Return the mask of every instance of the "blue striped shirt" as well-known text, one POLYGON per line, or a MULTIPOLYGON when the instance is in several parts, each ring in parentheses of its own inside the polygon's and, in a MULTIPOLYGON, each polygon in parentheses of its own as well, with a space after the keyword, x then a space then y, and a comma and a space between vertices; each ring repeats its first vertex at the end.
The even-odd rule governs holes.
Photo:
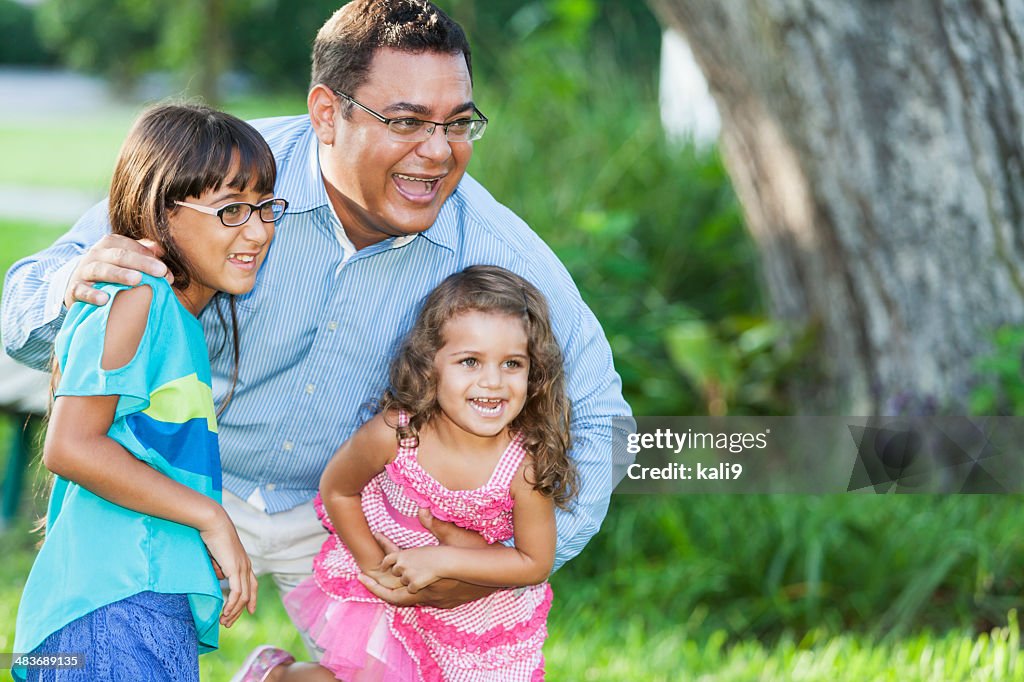
MULTIPOLYGON (((548 298, 555 333, 563 349, 572 408, 573 457, 581 474, 581 491, 571 512, 557 512, 558 540, 556 567, 576 555, 599 528, 612 492, 612 417, 630 415, 603 331, 558 258, 527 225, 467 174, 443 207, 434 225, 418 235, 389 239, 355 251, 331 207, 320 175, 317 142, 307 115, 253 121, 270 145, 279 166, 276 193, 290 202, 252 292, 237 298, 241 353, 237 387, 231 403, 219 421, 224 488, 243 499, 261 497, 269 513, 285 511, 314 497, 321 472, 337 447, 372 415, 372 403, 386 387, 388 363, 400 340, 411 325, 421 299, 447 276, 475 263, 504 266, 534 283, 548 298)), ((36 368, 45 365, 64 314, 61 301, 77 257, 109 230, 105 201, 87 212, 70 231, 47 250, 16 263, 7 274, 3 297, 3 341, 10 356, 36 368)), ((211 305, 201 317, 211 347, 215 399, 224 397, 232 372, 231 352, 216 353, 224 337, 211 305)))

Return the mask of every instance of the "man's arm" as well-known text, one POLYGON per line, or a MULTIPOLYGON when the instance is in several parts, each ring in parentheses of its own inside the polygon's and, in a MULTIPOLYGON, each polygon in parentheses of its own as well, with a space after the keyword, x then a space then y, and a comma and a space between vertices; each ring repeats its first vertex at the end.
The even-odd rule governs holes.
POLYGON ((539 584, 548 578, 553 564, 556 538, 552 500, 535 489, 532 482, 535 478, 531 462, 525 462, 511 481, 511 494, 514 504, 512 511, 515 543, 513 547, 498 543, 481 547, 469 548, 450 546, 436 546, 416 547, 389 553, 379 566, 398 578, 409 592, 414 594, 444 578, 452 579, 477 585, 510 588, 539 584))
POLYGON ((140 270, 162 278, 167 268, 142 245, 128 238, 110 235, 106 200, 91 208, 65 235, 45 250, 16 262, 6 274, 2 302, 2 336, 6 352, 21 363, 47 371, 54 339, 61 326, 68 305, 75 299, 101 305, 107 296, 91 287, 97 281, 135 285, 141 280, 140 270))
POLYGON ((571 429, 572 447, 570 455, 578 467, 580 488, 571 511, 556 509, 557 541, 554 571, 576 556, 599 529, 607 511, 613 487, 617 481, 615 473, 623 463, 614 461, 612 444, 615 429, 624 430, 619 436, 624 440, 624 432, 630 425, 631 410, 622 396, 621 380, 614 369, 610 346, 596 318, 574 290, 578 307, 576 325, 563 327, 573 330, 563 346, 569 397, 572 405, 571 429))

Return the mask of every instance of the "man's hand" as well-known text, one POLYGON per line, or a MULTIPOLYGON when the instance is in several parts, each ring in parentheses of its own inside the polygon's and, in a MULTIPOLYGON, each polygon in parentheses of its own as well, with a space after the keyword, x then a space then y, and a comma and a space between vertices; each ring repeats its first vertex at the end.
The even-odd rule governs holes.
POLYGON ((389 572, 400 580, 399 585, 405 586, 409 593, 414 594, 435 583, 442 578, 440 571, 444 547, 431 546, 429 547, 415 547, 388 554, 381 563, 381 569, 389 572))
POLYGON ((70 307, 76 300, 96 305, 104 305, 109 297, 92 286, 97 282, 119 283, 134 286, 141 281, 141 271, 157 277, 167 277, 169 281, 174 281, 165 264, 158 259, 163 253, 162 249, 150 240, 137 241, 120 235, 106 235, 83 255, 69 281, 64 298, 65 307, 70 307))
MULTIPOLYGON (((386 602, 398 606, 424 605, 440 608, 452 608, 492 594, 497 588, 482 586, 445 578, 441 579, 414 593, 406 587, 387 588, 366 575, 360 575, 359 580, 369 591, 386 602)), ((488 546, 486 540, 479 534, 459 527, 454 524, 435 519, 428 509, 420 508, 418 516, 421 524, 437 538, 441 545, 469 548, 479 548, 488 546)), ((388 555, 398 552, 400 548, 388 538, 380 534, 373 534, 384 553, 388 555)))
MULTIPOLYGON (((480 534, 460 527, 452 523, 439 520, 434 517, 428 508, 420 508, 418 514, 418 520, 424 528, 436 537, 441 545, 466 548, 484 548, 489 545, 480 534)), ((385 550, 386 555, 392 552, 385 550)))
POLYGON ((382 588, 389 589, 396 589, 404 586, 400 578, 392 574, 390 570, 383 569, 380 565, 376 567, 365 571, 364 574, 382 588))
POLYGON ((415 593, 411 593, 406 587, 391 589, 383 586, 364 574, 359 574, 358 579, 369 591, 384 601, 397 606, 406 606, 423 605, 446 609, 455 607, 487 596, 495 592, 497 588, 481 586, 448 579, 442 579, 415 593))

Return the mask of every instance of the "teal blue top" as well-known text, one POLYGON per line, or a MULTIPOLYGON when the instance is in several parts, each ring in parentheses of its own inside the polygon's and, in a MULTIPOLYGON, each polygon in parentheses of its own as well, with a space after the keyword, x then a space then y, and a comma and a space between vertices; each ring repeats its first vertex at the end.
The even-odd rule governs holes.
MULTIPOLYGON (((143 275, 143 284, 154 289, 147 325, 135 357, 124 367, 105 371, 101 366, 108 315, 117 293, 127 287, 107 284, 98 287, 111 295, 107 304, 100 307, 76 303, 69 311, 54 345, 62 376, 55 396, 119 396, 114 420, 107 434, 136 457, 169 477, 220 502, 221 474, 207 344, 200 323, 182 306, 165 280, 143 275)), ((202 654, 216 648, 223 597, 205 546, 196 529, 122 508, 61 477, 56 477, 49 503, 45 541, 29 574, 17 615, 14 652, 30 653, 55 631, 95 609, 144 591, 188 594, 202 654)))

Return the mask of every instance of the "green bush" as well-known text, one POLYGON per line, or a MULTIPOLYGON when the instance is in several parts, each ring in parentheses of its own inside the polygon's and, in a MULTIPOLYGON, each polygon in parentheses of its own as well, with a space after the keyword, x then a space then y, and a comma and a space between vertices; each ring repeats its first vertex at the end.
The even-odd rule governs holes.
MULTIPOLYGON (((766 320, 760 293, 756 252, 744 228, 739 208, 716 150, 667 144, 660 122, 653 70, 636 72, 603 49, 591 27, 593 14, 550 11, 526 23, 521 13, 512 18, 510 33, 525 31, 516 49, 505 52, 489 78, 476 81, 475 100, 492 121, 486 138, 478 143, 470 171, 533 227, 560 256, 601 321, 612 346, 628 400, 637 414, 786 413, 784 378, 790 370, 796 350, 782 351, 778 341, 784 330, 766 320)), ((573 5, 551 2, 526 6, 540 9, 573 5)))
MULTIPOLYGON (((615 58, 626 70, 653 73, 659 58, 658 43, 660 29, 654 16, 643 3, 623 3, 618 0, 478 0, 438 0, 436 4, 458 21, 465 29, 473 52, 474 72, 478 83, 488 81, 505 70, 505 59, 536 32, 555 31, 563 49, 575 50, 584 42, 615 58)), ((228 7, 234 18, 230 38, 237 68, 246 72, 262 83, 275 88, 305 91, 309 84, 310 56, 313 39, 320 26, 343 3, 339 0, 311 0, 302 4, 267 0, 243 2, 237 0, 228 7)))
POLYGON ((231 38, 234 55, 235 68, 248 74, 261 84, 276 91, 295 91, 305 93, 310 84, 310 59, 313 41, 318 29, 342 3, 338 0, 307 0, 303 2, 249 2, 243 11, 238 11, 232 23, 231 38))
POLYGON ((1017 326, 1008 326, 998 329, 992 336, 992 347, 990 351, 978 357, 973 364, 978 375, 970 393, 969 406, 972 415, 999 415, 1003 416, 1024 415, 1024 328, 1017 326))
POLYGON ((0 0, 0 36, 4 36, 0 43, 0 64, 9 65, 47 65, 53 63, 54 57, 50 51, 44 48, 37 34, 35 24, 35 11, 30 7, 11 0, 0 0))
POLYGON ((161 37, 161 22, 170 3, 165 0, 141 3, 130 0, 47 0, 39 6, 39 30, 45 44, 59 54, 63 63, 71 68, 107 75, 120 88, 128 88, 142 73, 163 66, 158 57, 161 37))
POLYGON ((799 637, 816 629, 828 634, 851 630, 879 637, 905 634, 912 629, 974 628, 983 631, 1006 623, 1006 612, 1017 606, 1024 581, 1018 568, 1024 561, 1024 539, 1017 530, 1024 521, 1024 511, 1014 496, 716 496, 692 495, 675 497, 616 496, 604 528, 581 555, 553 577, 554 587, 565 586, 559 608, 566 618, 585 622, 602 612, 608 619, 627 619, 639 604, 658 604, 642 621, 648 633, 684 626, 696 634, 722 630, 737 638, 755 635, 771 641, 788 632, 799 637))

